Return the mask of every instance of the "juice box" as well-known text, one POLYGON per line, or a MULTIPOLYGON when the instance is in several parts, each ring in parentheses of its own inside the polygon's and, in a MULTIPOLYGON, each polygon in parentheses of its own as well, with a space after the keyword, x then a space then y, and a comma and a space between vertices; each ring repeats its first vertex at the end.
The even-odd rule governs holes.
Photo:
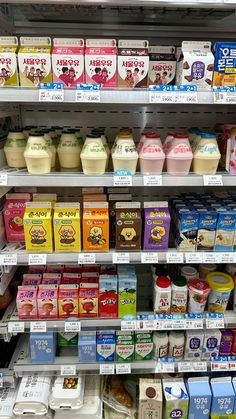
POLYGON ((30 333, 30 351, 31 361, 32 363, 43 364, 49 364, 54 363, 56 351, 56 336, 54 332, 47 332, 45 333, 30 333))
POLYGON ((60 285, 59 287, 58 298, 58 302, 59 318, 78 317, 78 285, 60 285))
POLYGON ((183 380, 179 378, 174 379, 163 379, 162 383, 163 387, 164 399, 164 419, 179 418, 184 419, 188 419, 188 407, 189 399, 185 384, 183 380))
POLYGON ((116 212, 116 242, 115 246, 116 250, 122 251, 123 250, 132 251, 141 250, 141 219, 140 202, 119 202, 115 204, 116 212))
POLYGON ((78 352, 79 362, 96 362, 96 331, 83 331, 85 332, 80 332, 78 338, 78 352))
POLYGON ((99 316, 103 318, 115 318, 117 317, 118 309, 118 305, 117 282, 117 276, 115 275, 100 275, 99 282, 99 316))
POLYGON ((89 284, 85 283, 81 283, 79 289, 79 317, 98 317, 98 284, 91 283, 89 284))
POLYGON ((135 360, 151 360, 153 355, 153 342, 152 335, 151 333, 143 332, 144 333, 140 332, 135 334, 135 360))
POLYGON ((0 87, 15 87, 19 85, 18 74, 17 62, 17 58, 16 53, 18 45, 18 41, 17 37, 9 36, 0 37, 0 87))
POLYGON ((82 276, 81 282, 86 283, 97 283, 98 285, 99 281, 99 273, 97 272, 84 272, 83 271, 82 276))
POLYGON ((41 274, 23 274, 23 280, 22 285, 25 286, 32 285, 37 286, 41 284, 42 277, 41 274))
POLYGON ((65 273, 82 273, 82 265, 78 264, 79 265, 65 265, 63 271, 65 273))
POLYGON ((56 203, 54 210, 53 222, 54 232, 54 236, 55 252, 81 252, 81 239, 80 216, 80 203, 56 203))
POLYGON ((97 338, 96 343, 97 341, 97 347, 96 358, 97 362, 104 362, 102 361, 109 362, 114 362, 115 358, 115 332, 113 331, 107 331, 103 330, 105 331, 97 331, 97 338))
POLYGON ((233 419, 234 417, 233 413, 235 400, 235 395, 233 387, 231 380, 231 377, 219 377, 215 378, 212 378, 211 381, 212 398, 211 415, 211 419, 220 419, 222 418, 233 419))
POLYGON ((83 251, 109 251, 109 225, 108 206, 108 202, 98 202, 100 203, 85 202, 83 208, 83 251))
POLYGON ((38 287, 36 286, 18 286, 18 289, 16 301, 17 310, 19 319, 37 319, 38 317, 37 300, 37 295, 38 287))
POLYGON ((143 250, 167 250, 169 242, 170 216, 168 208, 168 202, 144 202, 144 219, 143 250))
POLYGON ((233 336, 233 340, 231 350, 231 354, 232 356, 236 356, 236 330, 234 329, 232 330, 233 336))
POLYGON ((55 265, 50 265, 50 264, 46 266, 46 272, 50 274, 52 273, 61 274, 62 274, 64 270, 64 266, 63 264, 55 265))
POLYGON ((139 381, 139 411, 138 418, 140 419, 153 418, 158 419, 162 419, 162 407, 163 401, 161 381, 162 380, 156 379, 141 378, 139 381))
POLYGON ((53 41, 52 58, 52 62, 53 82, 63 82, 65 87, 75 87, 77 83, 84 83, 84 39, 62 38, 54 38, 53 41))
POLYGON ((41 319, 53 319, 58 318, 58 285, 39 285, 38 290, 37 302, 38 306, 38 317, 41 319))
POLYGON ((61 274, 53 273, 44 273, 43 276, 42 285, 60 285, 61 281, 61 274))
POLYGON ((61 282, 61 284, 75 285, 77 284, 78 286, 81 280, 81 274, 73 273, 64 273, 61 282))
POLYGON ((41 203, 40 202, 36 203, 32 202, 33 203, 28 203, 27 202, 23 220, 24 224, 24 229, 26 248, 27 252, 47 252, 49 253, 53 251, 52 232, 52 214, 51 205, 49 202, 41 203))
POLYGON ((236 42, 216 42, 213 48, 213 52, 215 57, 214 64, 213 79, 212 86, 235 86, 236 82, 236 56, 235 52, 236 48, 236 42))
POLYGON ((148 49, 149 43, 145 40, 118 40, 118 87, 129 88, 143 88, 148 86, 149 57, 148 49))
POLYGON ((187 385, 188 392, 189 396, 189 410, 188 414, 190 419, 208 419, 209 417, 211 407, 212 395, 210 386, 209 381, 209 377, 195 377, 193 378, 188 378, 187 385))
POLYGON ((118 317, 124 319, 136 319, 136 307, 137 287, 137 280, 134 278, 120 279, 119 277, 118 294, 118 317))
POLYGON ((51 39, 48 37, 20 37, 20 48, 18 52, 18 59, 19 69, 20 83, 22 87, 37 87, 42 82, 52 82, 51 61, 51 39))
POLYGON ((100 271, 100 264, 91 264, 93 265, 87 264, 83 264, 82 271, 84 273, 98 273, 99 275, 100 271))
POLYGON ((119 362, 132 362, 134 357, 134 334, 133 332, 125 331, 117 331, 116 334, 116 361, 119 362))
POLYGON ((64 332, 59 332, 57 336, 57 343, 59 347, 76 346, 77 346, 78 342, 78 333, 64 332))
POLYGON ((85 60, 85 69, 86 83, 94 83, 98 84, 103 88, 107 88, 116 87, 116 66, 117 68, 116 59, 117 55, 116 44, 116 39, 86 39, 85 60))
POLYGON ((14 242, 25 241, 23 221, 24 214, 25 212, 26 202, 29 202, 31 199, 30 194, 12 193, 14 194, 6 194, 6 201, 4 205, 3 212, 5 227, 6 237, 8 242, 14 242))

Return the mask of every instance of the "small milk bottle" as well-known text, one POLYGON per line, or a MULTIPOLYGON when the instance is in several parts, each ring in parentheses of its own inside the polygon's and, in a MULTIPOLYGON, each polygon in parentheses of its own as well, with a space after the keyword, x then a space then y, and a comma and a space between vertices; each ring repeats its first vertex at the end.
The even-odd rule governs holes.
POLYGON ((155 281, 154 292, 154 312, 157 314, 161 314, 170 313, 171 299, 171 288, 170 279, 167 277, 163 276, 159 276, 155 281))
POLYGON ((171 331, 169 335, 169 357, 172 357, 176 360, 182 360, 184 355, 185 337, 183 332, 179 332, 171 331))
POLYGON ((154 359, 158 359, 160 358, 167 357, 168 356, 168 352, 169 340, 167 332, 154 332, 153 335, 153 353, 154 359))
POLYGON ((173 279, 172 284, 172 289, 171 308, 171 312, 174 313, 186 313, 187 308, 188 294, 187 282, 184 276, 178 275, 173 279))

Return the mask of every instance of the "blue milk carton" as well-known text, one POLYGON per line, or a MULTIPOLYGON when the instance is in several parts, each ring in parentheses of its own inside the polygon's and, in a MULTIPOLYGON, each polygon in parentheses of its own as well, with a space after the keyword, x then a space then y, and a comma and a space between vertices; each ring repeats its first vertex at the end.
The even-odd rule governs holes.
POLYGON ((175 241, 177 250, 186 252, 186 251, 190 252, 194 252, 196 249, 197 236, 198 228, 199 215, 197 211, 192 210, 188 208, 177 211, 177 225, 175 241))
POLYGON ((91 362, 96 362, 96 331, 84 331, 79 333, 78 340, 78 352, 79 362, 86 362, 84 363, 91 362))
POLYGON ((233 386, 235 394, 235 401, 233 413, 235 418, 236 418, 236 377, 234 377, 232 381, 233 386))
POLYGON ((199 223, 198 227, 197 246, 197 250, 202 251, 212 251, 214 247, 217 223, 218 215, 215 211, 210 211, 206 209, 202 210, 199 210, 199 223))
POLYGON ((211 378, 212 401, 211 414, 211 419, 234 419, 233 413, 235 401, 235 395, 233 387, 231 380, 231 377, 221 377, 217 378, 211 378))
POLYGON ((210 414, 212 395, 210 386, 209 381, 209 377, 196 377, 194 378, 189 378, 187 381, 187 387, 189 398, 189 404, 188 419, 208 419, 210 414))
POLYGON ((102 331, 97 331, 97 349, 96 358, 97 362, 114 362, 115 358, 115 331, 106 330, 102 331))
POLYGON ((30 341, 30 350, 31 362, 37 364, 49 364, 54 363, 56 351, 56 334, 53 332, 48 332, 44 333, 31 333, 29 343, 30 341))
POLYGON ((233 210, 224 209, 220 208, 222 209, 216 210, 218 213, 218 219, 216 233, 216 237, 215 242, 214 251, 225 252, 229 251, 233 251, 234 237, 236 225, 236 212, 232 211, 233 210))

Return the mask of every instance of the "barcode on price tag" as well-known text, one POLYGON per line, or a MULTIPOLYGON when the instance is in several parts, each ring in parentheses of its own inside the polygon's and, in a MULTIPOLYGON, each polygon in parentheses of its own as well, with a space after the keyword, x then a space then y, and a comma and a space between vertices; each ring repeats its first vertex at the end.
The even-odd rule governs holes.
POLYGON ((190 263, 191 265, 191 263, 196 264, 194 263, 198 264, 202 263, 203 259, 203 257, 201 253, 199 252, 200 253, 194 252, 196 253, 186 253, 185 255, 186 263, 190 263))
POLYGON ((61 365, 61 375, 64 376, 68 376, 68 377, 76 375, 76 366, 74 365, 61 365))
POLYGON ((198 103, 197 87, 194 85, 178 85, 180 86, 175 86, 175 102, 178 103, 188 103, 192 104, 198 103))
POLYGON ((184 362, 179 362, 178 365, 178 372, 181 373, 185 372, 189 372, 193 371, 193 364, 194 363, 190 362, 185 361, 187 362, 182 361, 184 362))
POLYGON ((31 265, 46 265, 47 259, 47 255, 45 254, 29 254, 28 260, 28 264, 31 265))
POLYGON ((100 374, 103 375, 113 375, 115 373, 115 369, 114 364, 100 364, 100 374))
POLYGON ((203 263, 207 263, 210 264, 214 263, 218 263, 218 257, 217 253, 211 252, 213 253, 209 252, 207 252, 203 254, 203 263))
POLYGON ((181 264, 184 263, 184 257, 183 253, 174 252, 172 253, 173 252, 168 252, 166 255, 167 263, 181 264))
POLYGON ((160 175, 144 175, 143 178, 143 182, 144 186, 162 186, 163 182, 162 181, 162 176, 160 175))
POLYGON ((175 97, 174 86, 170 85, 153 85, 149 86, 149 103, 174 103, 175 101, 175 97))
POLYGON ((221 104, 232 104, 236 103, 236 87, 234 86, 216 86, 218 87, 213 87, 213 95, 214 103, 221 104))
POLYGON ((34 321, 36 322, 31 322, 30 325, 30 331, 31 333, 35 332, 37 333, 41 332, 45 333, 47 330, 47 323, 44 321, 37 321, 39 322, 34 321))
POLYGON ((142 263, 149 264, 147 263, 153 264, 157 264, 158 262, 158 253, 156 252, 143 252, 145 253, 141 253, 141 263, 142 263))
POLYGON ((7 186, 8 177, 6 173, 0 173, 0 186, 7 186))
POLYGON ((217 263, 234 263, 235 261, 235 254, 232 252, 224 252, 226 253, 217 252, 217 255, 219 259, 219 262, 217 263))
POLYGON ((121 364, 117 364, 116 367, 116 374, 130 374, 131 372, 131 364, 127 363, 128 364, 125 363, 121 364))
POLYGON ((95 254, 93 253, 82 253, 78 254, 78 264, 95 264, 96 258, 95 259, 95 254))
POLYGON ((78 84, 76 85, 75 98, 75 102, 79 102, 100 103, 101 99, 100 90, 100 85, 98 84, 78 84))
POLYGON ((229 369, 229 365, 228 361, 212 361, 211 364, 211 371, 227 371, 229 369))
POLYGON ((112 263, 115 264, 125 264, 130 263, 130 254, 125 252, 120 252, 122 253, 113 253, 112 256, 112 263))
POLYGON ((223 180, 222 175, 205 175, 204 174, 203 179, 204 186, 223 186, 223 180))
POLYGON ((209 329, 213 329, 224 328, 224 315, 221 313, 207 313, 206 320, 206 328, 209 329))
POLYGON ((57 83, 51 82, 53 83, 40 83, 39 90, 39 101, 48 102, 63 102, 64 100, 64 87, 63 83, 57 83))
POLYGON ((74 332, 74 333, 82 331, 81 330, 81 325, 80 321, 65 321, 65 332, 71 333, 74 332))
POLYGON ((8 265, 6 266, 11 265, 17 265, 17 254, 4 254, 0 256, 0 265, 8 265))
POLYGON ((203 318, 201 314, 197 315, 193 314, 188 314, 186 318, 186 329, 203 329, 203 318))
POLYGON ((136 329, 136 320, 121 320, 121 330, 123 331, 127 331, 127 330, 131 331, 135 331, 136 329))
POLYGON ((11 333, 24 333, 25 329, 25 325, 24 322, 9 322, 8 325, 8 332, 11 333))
POLYGON ((199 362, 194 362, 193 365, 193 371, 200 372, 206 372, 207 370, 207 362, 201 361, 197 361, 199 362))

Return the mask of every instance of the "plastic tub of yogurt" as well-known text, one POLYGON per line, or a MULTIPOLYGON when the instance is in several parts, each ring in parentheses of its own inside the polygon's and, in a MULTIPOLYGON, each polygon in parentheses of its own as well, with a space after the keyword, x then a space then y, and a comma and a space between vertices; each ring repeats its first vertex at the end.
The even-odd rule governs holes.
POLYGON ((192 279, 188 281, 189 299, 188 307, 188 311, 192 313, 203 313, 206 305, 207 299, 211 289, 207 282, 203 280, 199 279, 192 279))
POLYGON ((172 175, 176 176, 181 175, 183 176, 188 175, 190 168, 193 156, 191 148, 189 143, 188 136, 182 135, 177 134, 174 138, 171 146, 167 154, 167 172, 172 175))
POLYGON ((221 157, 215 135, 206 133, 201 133, 201 138, 196 147, 193 157, 193 172, 197 174, 204 175, 213 175, 216 173, 219 162, 221 157))
POLYGON ((220 272, 210 272, 206 277, 206 281, 211 289, 208 300, 208 310, 211 312, 217 312, 224 313, 227 307, 231 291, 234 287, 233 279, 230 275, 220 272))

